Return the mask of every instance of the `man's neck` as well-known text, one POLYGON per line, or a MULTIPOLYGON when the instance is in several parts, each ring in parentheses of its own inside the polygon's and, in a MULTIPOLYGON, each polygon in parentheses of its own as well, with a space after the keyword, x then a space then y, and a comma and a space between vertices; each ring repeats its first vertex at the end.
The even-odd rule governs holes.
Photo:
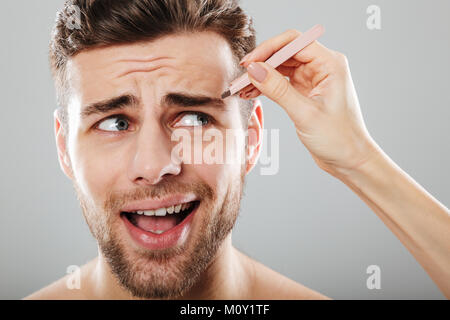
MULTIPOLYGON (((230 233, 218 250, 215 256, 206 269, 200 276, 195 285, 183 296, 179 299, 244 299, 249 296, 251 285, 250 269, 248 263, 244 260, 242 255, 232 246, 230 233)), ((121 286, 116 278, 112 273, 108 264, 100 252, 99 256, 90 263, 87 267, 92 272, 88 272, 87 287, 88 295, 92 296, 96 299, 137 299, 121 286)))

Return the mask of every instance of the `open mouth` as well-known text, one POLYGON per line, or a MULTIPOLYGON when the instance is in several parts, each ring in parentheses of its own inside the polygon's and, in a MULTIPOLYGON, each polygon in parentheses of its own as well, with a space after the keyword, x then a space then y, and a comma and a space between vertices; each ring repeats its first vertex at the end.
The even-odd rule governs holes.
POLYGON ((151 232, 155 234, 161 234, 175 227, 180 224, 198 207, 200 202, 199 200, 193 201, 171 206, 166 208, 160 208, 153 210, 148 210, 129 212, 121 212, 121 214, 133 225, 147 232, 151 232))

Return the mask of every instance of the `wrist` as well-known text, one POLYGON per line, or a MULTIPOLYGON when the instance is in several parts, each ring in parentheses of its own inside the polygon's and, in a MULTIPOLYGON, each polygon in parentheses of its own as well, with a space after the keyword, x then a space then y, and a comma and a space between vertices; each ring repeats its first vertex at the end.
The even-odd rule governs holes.
POLYGON ((334 168, 332 174, 337 178, 344 182, 353 180, 353 179, 362 175, 369 175, 379 171, 383 164, 387 161, 387 157, 381 148, 377 145, 373 139, 369 138, 364 149, 364 153, 360 156, 359 156, 357 161, 348 166, 334 168))

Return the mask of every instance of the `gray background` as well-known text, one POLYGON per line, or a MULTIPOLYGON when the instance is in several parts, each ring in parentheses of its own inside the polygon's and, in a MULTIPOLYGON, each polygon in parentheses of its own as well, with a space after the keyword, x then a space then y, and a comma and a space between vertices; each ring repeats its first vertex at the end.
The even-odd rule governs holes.
MULTIPOLYGON (((323 24, 327 30, 320 40, 324 45, 347 55, 367 126, 373 136, 391 158, 445 205, 450 203, 448 166, 450 162, 448 121, 450 117, 449 78, 450 70, 450 1, 334 1, 278 1, 275 9, 273 1, 244 1, 243 5, 254 18, 259 42, 292 27, 304 31, 317 23, 323 24), (382 29, 371 31, 366 28, 366 8, 371 4, 380 5, 382 29)), ((407 298, 442 299, 443 295, 411 255, 368 207, 342 183, 318 169, 296 136, 293 126, 280 107, 263 97, 266 128, 280 128, 280 170, 276 176, 260 176, 258 167, 249 175, 240 218, 233 234, 234 244, 247 254, 283 274, 330 297, 340 299, 392 299, 407 298), (366 289, 366 267, 373 264, 381 267, 381 290, 366 289)), ((56 11, 63 1, 10 1, 2 1, 0 13, 1 65, 0 87, 2 100, 0 205, 1 211, 0 236, 0 298, 21 298, 64 275, 69 265, 82 265, 96 255, 96 244, 85 225, 72 185, 59 169, 54 141, 52 112, 55 106, 54 90, 47 63, 47 42, 56 11)))

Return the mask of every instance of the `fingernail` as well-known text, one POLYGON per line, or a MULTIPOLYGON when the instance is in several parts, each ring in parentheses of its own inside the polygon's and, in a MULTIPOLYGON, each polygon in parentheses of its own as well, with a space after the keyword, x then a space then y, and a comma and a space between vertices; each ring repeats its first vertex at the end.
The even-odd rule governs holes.
POLYGON ((248 67, 247 69, 249 74, 257 81, 259 82, 263 82, 265 79, 267 75, 267 71, 261 66, 258 63, 252 62, 248 67))

